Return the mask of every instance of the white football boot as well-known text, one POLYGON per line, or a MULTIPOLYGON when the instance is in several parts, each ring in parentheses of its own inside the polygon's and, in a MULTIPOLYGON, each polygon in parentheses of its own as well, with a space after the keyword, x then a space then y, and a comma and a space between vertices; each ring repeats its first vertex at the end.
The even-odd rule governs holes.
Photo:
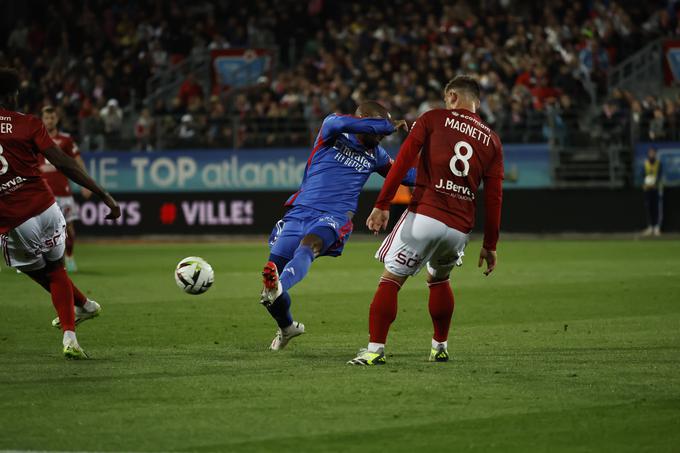
POLYGON ((284 349, 291 339, 303 334, 305 331, 305 326, 301 323, 294 321, 291 325, 283 329, 279 328, 271 344, 270 349, 274 351, 284 349))
MULTIPOLYGON (((86 320, 94 318, 100 315, 102 308, 96 301, 88 299, 86 303, 83 307, 75 306, 75 324, 77 325, 86 320)), ((53 319, 52 324, 53 328, 62 328, 58 317, 53 319)))

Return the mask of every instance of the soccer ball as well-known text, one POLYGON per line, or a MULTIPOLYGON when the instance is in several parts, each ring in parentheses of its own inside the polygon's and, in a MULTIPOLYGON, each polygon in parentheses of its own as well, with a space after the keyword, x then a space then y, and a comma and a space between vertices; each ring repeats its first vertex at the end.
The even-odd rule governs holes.
POLYGON ((178 286, 185 292, 189 294, 196 295, 206 292, 212 285, 214 281, 214 272, 210 264, 208 264, 203 258, 193 256, 182 259, 178 264, 175 271, 175 280, 178 286))

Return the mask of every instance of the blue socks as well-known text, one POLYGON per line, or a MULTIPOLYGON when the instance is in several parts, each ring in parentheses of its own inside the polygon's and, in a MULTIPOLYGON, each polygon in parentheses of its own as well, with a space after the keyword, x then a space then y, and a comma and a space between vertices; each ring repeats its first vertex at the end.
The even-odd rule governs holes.
POLYGON ((314 252, 310 247, 301 245, 297 248, 293 257, 280 272, 280 279, 284 293, 291 288, 305 277, 314 258, 314 252))
MULTIPOLYGON (((283 292, 267 309, 280 328, 284 328, 290 326, 294 320, 290 312, 291 298, 287 291, 304 278, 308 272, 314 257, 314 253, 311 247, 299 245, 295 252, 293 258, 289 261, 280 256, 272 254, 269 259, 276 264, 278 270, 283 292)), ((328 234, 323 234, 322 238, 328 234)), ((328 230, 332 233, 334 230, 328 230)), ((327 233, 324 229, 323 233, 327 233)))
POLYGON ((284 291, 267 309, 272 317, 275 319, 280 328, 284 328, 289 326, 293 323, 293 319, 291 313, 290 314, 291 299, 288 293, 284 291))

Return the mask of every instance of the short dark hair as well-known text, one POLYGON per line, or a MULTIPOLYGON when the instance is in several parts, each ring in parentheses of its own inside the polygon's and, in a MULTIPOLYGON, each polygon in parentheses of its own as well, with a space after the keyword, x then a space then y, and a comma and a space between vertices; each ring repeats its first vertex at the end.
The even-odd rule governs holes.
POLYGON ((460 91, 464 91, 472 96, 478 100, 481 98, 481 90, 480 86, 478 82, 473 76, 467 75, 458 75, 452 79, 448 82, 443 93, 447 93, 451 90, 460 91))
POLYGON ((55 107, 51 105, 47 105, 41 108, 41 115, 48 114, 57 113, 57 111, 55 107))
POLYGON ((19 89, 20 85, 20 78, 18 73, 15 69, 9 68, 0 68, 0 99, 4 99, 8 96, 14 95, 19 89))
POLYGON ((360 103, 357 108, 355 114, 362 117, 372 117, 389 118, 389 112, 383 105, 376 101, 368 100, 360 103))

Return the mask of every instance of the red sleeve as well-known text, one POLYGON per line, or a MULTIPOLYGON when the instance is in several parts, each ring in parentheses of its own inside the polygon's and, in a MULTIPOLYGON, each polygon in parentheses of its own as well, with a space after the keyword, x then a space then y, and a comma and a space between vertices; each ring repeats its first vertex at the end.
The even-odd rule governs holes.
POLYGON ((35 145, 39 152, 42 154, 49 148, 56 147, 56 145, 51 138, 48 133, 43 123, 39 119, 35 118, 34 123, 32 138, 35 145))
POLYGON ((389 209, 391 202, 409 169, 413 167, 417 159, 419 153, 426 139, 427 133, 427 129, 424 114, 417 121, 401 147, 396 160, 390 169, 377 200, 375 204, 376 208, 383 210, 389 209))
POLYGON ((494 136, 494 147, 497 151, 484 176, 485 212, 485 223, 483 247, 487 250, 495 252, 499 236, 502 201, 502 182, 504 175, 503 157, 502 146, 497 136, 494 136))
POLYGON ((499 138, 494 134, 492 140, 493 146, 496 152, 492 160, 489 165, 486 169, 484 175, 486 177, 500 178, 503 179, 504 175, 503 154, 502 145, 499 138))

